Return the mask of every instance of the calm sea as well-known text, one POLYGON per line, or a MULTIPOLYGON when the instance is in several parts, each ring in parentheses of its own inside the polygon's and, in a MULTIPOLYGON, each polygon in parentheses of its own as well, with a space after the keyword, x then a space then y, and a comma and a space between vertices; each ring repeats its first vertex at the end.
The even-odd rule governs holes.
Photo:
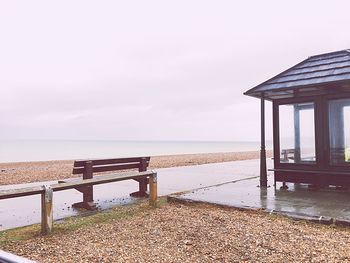
POLYGON ((63 160, 89 158, 110 158, 115 157, 167 155, 174 154, 205 153, 249 151, 259 150, 259 142, 219 142, 167 141, 119 141, 67 140, 9 140, 7 141, 0 141, 0 162, 38 161, 45 160, 63 160))

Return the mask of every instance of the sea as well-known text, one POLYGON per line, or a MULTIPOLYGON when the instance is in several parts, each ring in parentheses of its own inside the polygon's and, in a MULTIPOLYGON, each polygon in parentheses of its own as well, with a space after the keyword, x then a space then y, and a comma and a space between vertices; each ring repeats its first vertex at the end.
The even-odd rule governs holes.
POLYGON ((2 140, 0 143, 0 163, 13 162, 46 161, 51 160, 65 160, 95 158, 117 158, 122 157, 145 156, 169 155, 176 154, 214 153, 223 152, 255 151, 260 149, 260 143, 257 141, 242 142, 232 141, 167 141, 129 141, 107 140, 2 140))

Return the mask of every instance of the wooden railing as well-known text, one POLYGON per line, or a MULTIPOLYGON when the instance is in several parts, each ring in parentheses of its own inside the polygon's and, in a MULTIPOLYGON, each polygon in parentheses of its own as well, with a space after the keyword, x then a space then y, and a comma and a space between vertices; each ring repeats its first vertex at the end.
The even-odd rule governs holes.
POLYGON ((0 262, 3 263, 35 263, 35 261, 29 260, 25 258, 9 253, 2 250, 0 250, 0 262))
POLYGON ((148 178, 150 192, 149 197, 149 201, 151 206, 156 206, 157 198, 157 173, 153 171, 147 171, 143 172, 133 172, 113 174, 101 175, 90 179, 86 179, 78 181, 67 182, 63 183, 59 183, 48 186, 37 186, 25 188, 5 190, 0 191, 0 199, 7 199, 19 197, 41 194, 41 230, 43 234, 47 234, 51 232, 53 227, 53 192, 66 190, 71 189, 75 189, 78 187, 89 186, 108 183, 132 179, 136 180, 143 178, 148 178))

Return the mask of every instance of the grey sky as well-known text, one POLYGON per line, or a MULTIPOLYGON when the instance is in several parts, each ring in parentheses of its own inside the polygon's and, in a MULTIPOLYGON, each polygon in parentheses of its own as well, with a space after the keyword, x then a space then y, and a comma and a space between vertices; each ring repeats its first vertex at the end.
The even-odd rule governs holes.
MULTIPOLYGON (((259 100, 241 95, 245 91, 311 55, 350 48, 349 17, 350 1, 132 1, 2 1, 0 3, 0 129, 2 139, 36 138, 43 139, 114 139, 159 140, 257 140, 259 136, 259 100)), ((268 104, 268 116, 272 113, 268 104)), ((268 135, 272 131, 268 126, 268 135)))

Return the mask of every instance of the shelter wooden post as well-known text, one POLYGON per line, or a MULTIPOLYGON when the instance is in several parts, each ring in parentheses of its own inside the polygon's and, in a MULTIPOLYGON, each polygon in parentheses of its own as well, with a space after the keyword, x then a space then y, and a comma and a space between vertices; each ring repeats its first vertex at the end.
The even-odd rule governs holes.
POLYGON ((149 184, 150 192, 149 201, 150 205, 155 207, 157 204, 157 173, 152 173, 154 174, 150 176, 149 180, 149 184))
POLYGON ((261 98, 261 140, 260 159, 260 187, 267 187, 267 174, 266 155, 265 135, 265 102, 264 95, 262 95, 261 98))
POLYGON ((48 234, 52 231, 53 225, 53 192, 52 188, 44 186, 44 191, 41 195, 41 211, 42 217, 41 226, 41 230, 42 234, 48 234))

